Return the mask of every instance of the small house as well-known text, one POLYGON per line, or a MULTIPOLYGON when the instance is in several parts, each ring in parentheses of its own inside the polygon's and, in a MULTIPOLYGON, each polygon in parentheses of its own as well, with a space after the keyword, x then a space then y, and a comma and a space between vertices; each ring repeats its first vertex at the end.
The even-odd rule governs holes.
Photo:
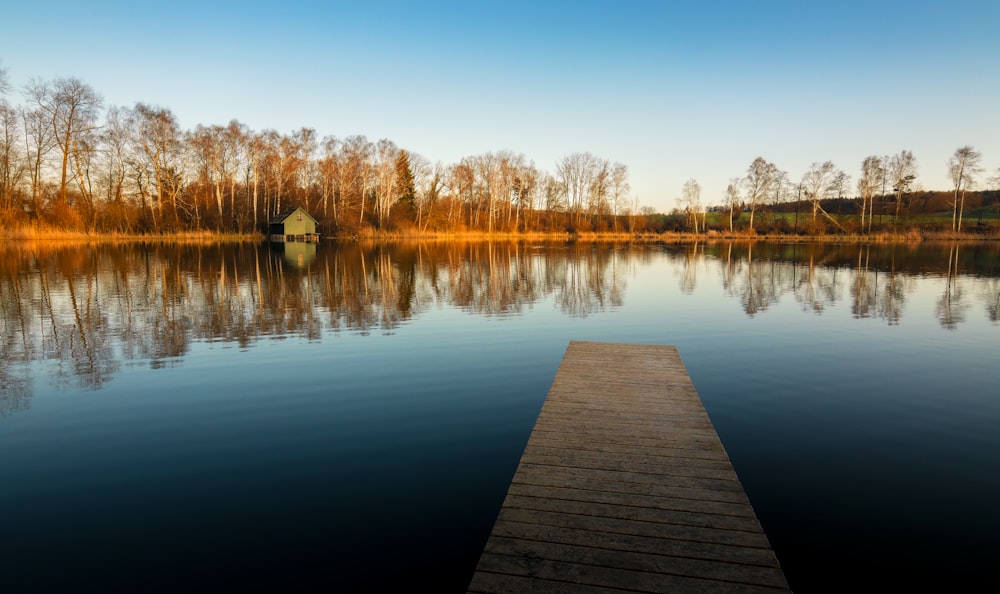
POLYGON ((312 216, 299 206, 281 212, 269 222, 269 236, 271 241, 300 241, 313 242, 318 241, 317 222, 312 216))

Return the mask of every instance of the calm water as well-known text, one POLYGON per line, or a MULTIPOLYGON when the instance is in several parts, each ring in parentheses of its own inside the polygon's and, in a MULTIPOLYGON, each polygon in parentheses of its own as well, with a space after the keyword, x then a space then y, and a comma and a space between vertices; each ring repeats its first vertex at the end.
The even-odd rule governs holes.
POLYGON ((464 590, 566 346, 571 339, 676 344, 793 587, 799 592, 851 589, 870 580, 887 585, 946 583, 954 587, 992 577, 1000 510, 1000 246, 992 244, 900 246, 487 244, 395 245, 182 246, 8 246, 0 249, 0 565, 3 591, 361 591, 464 590))

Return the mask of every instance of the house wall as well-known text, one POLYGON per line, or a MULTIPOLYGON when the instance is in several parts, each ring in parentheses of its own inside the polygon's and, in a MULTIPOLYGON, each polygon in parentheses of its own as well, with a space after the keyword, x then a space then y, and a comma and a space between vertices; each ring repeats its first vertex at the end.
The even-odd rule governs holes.
POLYGON ((284 221, 283 230, 280 229, 278 225, 271 225, 271 234, 296 235, 316 234, 316 224, 303 210, 296 210, 287 217, 284 221))

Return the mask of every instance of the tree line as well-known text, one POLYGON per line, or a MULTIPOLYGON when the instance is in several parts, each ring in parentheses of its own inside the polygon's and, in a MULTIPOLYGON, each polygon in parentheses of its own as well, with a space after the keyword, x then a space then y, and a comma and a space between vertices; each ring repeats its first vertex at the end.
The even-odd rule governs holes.
MULTIPOLYGON (((870 155, 863 160, 856 183, 852 189, 851 176, 829 161, 812 163, 797 182, 787 172, 762 157, 755 158, 741 177, 731 178, 721 205, 703 204, 701 196, 702 188, 696 179, 688 179, 683 186, 679 209, 674 212, 675 222, 696 233, 706 231, 710 225, 708 212, 717 213, 713 220, 715 228, 735 231, 739 220, 745 230, 755 234, 756 214, 765 209, 772 213, 785 213, 805 206, 808 211, 803 222, 803 231, 811 235, 833 231, 868 234, 875 230, 876 215, 883 223, 879 226, 897 230, 906 214, 950 212, 950 232, 961 233, 968 206, 983 209, 991 203, 996 210, 996 219, 1000 219, 1000 192, 975 191, 980 187, 1000 188, 1000 167, 993 177, 986 179, 982 153, 969 144, 957 149, 945 164, 952 187, 948 192, 915 191, 918 174, 917 160, 911 151, 903 150, 894 155, 870 155), (837 213, 830 213, 830 205, 836 206, 837 213)), ((780 222, 778 231, 787 231, 787 218, 779 217, 774 220, 780 222)))
POLYGON ((386 139, 372 141, 363 135, 321 137, 308 126, 285 134, 271 129, 256 131, 235 119, 224 125, 200 125, 184 131, 170 109, 140 102, 131 107, 105 106, 99 92, 78 79, 31 80, 21 91, 22 105, 13 105, 6 99, 14 91, 0 67, 0 226, 10 229, 31 225, 64 230, 130 234, 199 231, 250 233, 264 231, 269 220, 289 207, 302 206, 319 221, 321 234, 351 236, 380 232, 680 232, 867 233, 900 229, 912 212, 951 212, 951 232, 962 232, 967 210, 994 205, 1000 220, 1000 195, 980 190, 1000 186, 1000 171, 987 179, 981 152, 969 145, 958 148, 945 164, 953 186, 949 192, 917 192, 917 160, 911 151, 863 159, 857 181, 830 161, 813 163, 798 180, 761 156, 753 160, 744 175, 733 178, 716 202, 704 200, 698 180, 690 179, 683 186, 678 209, 666 216, 639 204, 631 194, 628 166, 581 151, 559 159, 551 173, 539 168, 523 154, 507 150, 469 156, 451 164, 433 162, 386 139), (794 224, 779 215, 795 210, 794 224), (761 228, 761 213, 770 215, 761 228))
POLYGON ((302 206, 318 220, 324 235, 356 235, 374 231, 468 231, 501 232, 604 230, 636 231, 642 227, 637 204, 630 194, 628 167, 585 152, 572 153, 559 161, 551 173, 540 169, 524 155, 507 150, 469 156, 454 164, 434 163, 384 138, 373 142, 363 135, 319 137, 315 129, 304 127, 286 134, 271 130, 255 131, 235 119, 224 125, 200 125, 184 131, 170 109, 143 103, 105 108, 101 94, 78 79, 33 80, 22 89, 23 103, 15 106, 5 99, 12 90, 0 68, 0 214, 5 227, 36 225, 68 230, 127 233, 202 231, 246 233, 265 230, 268 220, 289 207, 302 206))

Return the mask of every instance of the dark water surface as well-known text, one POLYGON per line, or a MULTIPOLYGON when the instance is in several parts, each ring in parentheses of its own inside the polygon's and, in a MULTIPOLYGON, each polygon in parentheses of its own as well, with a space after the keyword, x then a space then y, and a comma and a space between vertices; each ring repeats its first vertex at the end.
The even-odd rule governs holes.
POLYGON ((988 244, 898 246, 490 244, 325 245, 313 246, 82 246, 8 245, 0 249, 0 586, 2 592, 273 591, 464 590, 568 341, 575 340, 676 344, 795 591, 804 592, 941 583, 955 588, 993 578, 1000 509, 1000 245, 988 244))

